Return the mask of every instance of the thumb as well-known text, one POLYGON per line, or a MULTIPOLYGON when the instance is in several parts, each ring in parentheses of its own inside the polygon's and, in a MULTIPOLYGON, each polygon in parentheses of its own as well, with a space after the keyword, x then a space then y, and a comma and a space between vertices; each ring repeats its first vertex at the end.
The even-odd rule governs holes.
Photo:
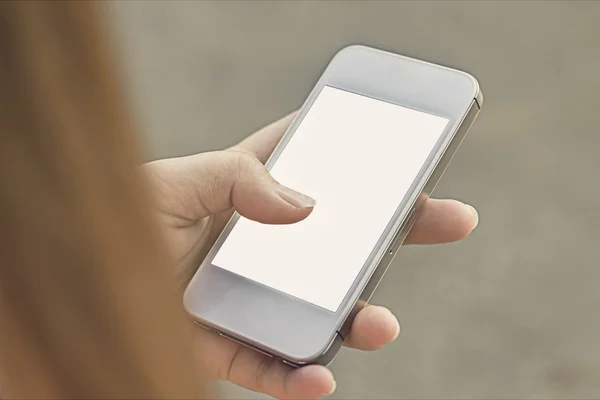
POLYGON ((160 197, 168 200, 162 202, 161 209, 167 207, 170 214, 193 221, 234 208, 244 217, 261 223, 274 224, 294 223, 304 219, 311 213, 316 201, 308 196, 278 183, 255 156, 239 150, 228 150, 200 154, 191 156, 157 161, 147 164, 150 174, 162 184, 163 188, 160 197))

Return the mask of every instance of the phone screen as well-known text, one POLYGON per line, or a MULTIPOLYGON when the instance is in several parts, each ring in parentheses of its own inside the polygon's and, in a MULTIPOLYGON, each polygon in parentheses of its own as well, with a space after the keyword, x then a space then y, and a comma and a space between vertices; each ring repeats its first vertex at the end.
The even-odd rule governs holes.
POLYGON ((447 119, 335 88, 325 85, 272 167, 271 174, 281 183, 316 199, 316 206, 309 217, 298 223, 287 225, 264 225, 241 217, 232 229, 214 258, 211 264, 333 312, 336 312, 416 178, 448 123, 447 119))

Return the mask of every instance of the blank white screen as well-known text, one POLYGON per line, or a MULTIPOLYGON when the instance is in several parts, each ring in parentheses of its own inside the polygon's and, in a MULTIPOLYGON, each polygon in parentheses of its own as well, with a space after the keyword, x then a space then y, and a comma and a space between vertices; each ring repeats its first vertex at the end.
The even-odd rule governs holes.
POLYGON ((312 213, 306 220, 290 225, 266 225, 240 218, 213 259, 214 265, 331 311, 336 311, 377 243, 448 123, 447 119, 327 86, 321 92, 271 169, 272 175, 281 183, 315 198, 317 203, 312 213))

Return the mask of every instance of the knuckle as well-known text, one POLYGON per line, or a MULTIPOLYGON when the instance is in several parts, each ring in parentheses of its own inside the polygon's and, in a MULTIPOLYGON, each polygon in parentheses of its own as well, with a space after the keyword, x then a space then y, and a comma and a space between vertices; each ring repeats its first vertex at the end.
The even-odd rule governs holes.
POLYGON ((243 172, 251 170, 255 165, 258 161, 254 155, 250 153, 240 149, 232 149, 227 151, 229 159, 229 164, 235 171, 238 176, 243 172))

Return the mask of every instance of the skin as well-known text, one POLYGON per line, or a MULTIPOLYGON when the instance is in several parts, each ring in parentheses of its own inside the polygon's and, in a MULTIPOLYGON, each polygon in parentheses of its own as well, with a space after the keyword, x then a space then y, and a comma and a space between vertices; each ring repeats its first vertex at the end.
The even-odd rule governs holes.
MULTIPOLYGON (((292 121, 295 114, 290 114, 250 136, 237 145, 226 150, 152 162, 144 166, 156 191, 157 208, 164 234, 172 254, 180 261, 179 274, 185 285, 235 209, 246 217, 263 223, 280 224, 297 222, 307 217, 315 204, 312 198, 284 187, 272 178, 263 165, 292 121)), ((245 388, 283 399, 293 398, 310 399, 330 395, 335 389, 334 375, 327 368, 320 366, 311 366, 295 369, 200 328, 195 328, 199 361, 205 366, 210 378, 230 381, 245 388)), ((455 200, 442 200, 430 199, 425 203, 420 214, 404 244, 433 244, 453 242, 465 238, 477 226, 478 216, 474 208, 455 200)), ((345 346, 366 351, 379 349, 396 339, 401 328, 395 316, 385 307, 368 305, 356 317, 345 346)))

